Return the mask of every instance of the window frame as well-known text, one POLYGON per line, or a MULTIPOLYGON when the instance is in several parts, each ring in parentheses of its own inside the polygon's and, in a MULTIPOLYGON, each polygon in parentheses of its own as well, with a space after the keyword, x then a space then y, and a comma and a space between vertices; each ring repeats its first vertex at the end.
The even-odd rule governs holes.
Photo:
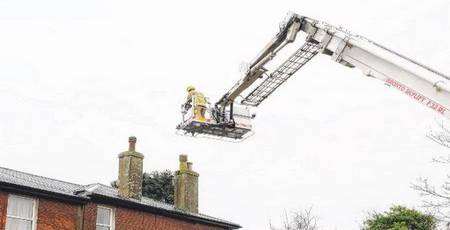
MULTIPOLYGON (((33 207, 32 206, 33 214, 31 218, 31 219, 18 216, 16 216, 8 214, 8 212, 7 210, 6 217, 6 223, 7 223, 9 218, 14 219, 29 221, 31 221, 32 225, 31 228, 32 230, 36 230, 37 226, 38 208, 38 199, 31 197, 13 194, 8 194, 7 209, 8 211, 8 207, 10 204, 10 200, 11 196, 13 199, 14 197, 28 200, 32 201, 33 207)), ((6 225, 5 228, 6 230, 6 225)))
POLYGON ((97 205, 96 223, 96 230, 98 226, 103 227, 109 227, 110 230, 114 230, 115 228, 115 210, 114 208, 101 205, 97 205), (98 208, 106 209, 110 211, 110 216, 109 225, 102 224, 97 222, 98 208))

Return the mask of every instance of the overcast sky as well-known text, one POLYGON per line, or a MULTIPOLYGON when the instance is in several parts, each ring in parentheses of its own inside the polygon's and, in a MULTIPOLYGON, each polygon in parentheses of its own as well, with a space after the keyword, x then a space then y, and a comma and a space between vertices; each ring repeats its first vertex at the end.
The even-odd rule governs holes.
POLYGON ((448 74, 450 70, 450 0, 423 0, 275 1, 106 1, 80 0, 76 1, 48 0, 34 1, 0 0, 0 166, 82 184, 98 182, 108 184, 117 177, 118 165, 117 154, 127 148, 127 136, 134 135, 138 138, 137 150, 145 154, 144 170, 177 169, 177 154, 188 154, 200 176, 200 209, 202 213, 234 221, 251 230, 267 229, 269 221, 277 223, 283 210, 299 209, 311 206, 320 219, 322 229, 358 229, 367 211, 375 210, 383 211, 395 203, 420 208, 420 197, 409 186, 420 176, 441 180, 449 170, 430 163, 432 157, 448 151, 424 137, 439 115, 378 81, 363 77, 359 70, 345 68, 322 56, 316 58, 256 110, 255 135, 239 144, 203 139, 196 139, 175 135, 175 128, 181 117, 179 109, 185 97, 185 87, 192 84, 213 100, 221 96, 239 77, 239 65, 252 59, 275 34, 279 23, 289 11, 345 27, 448 74))

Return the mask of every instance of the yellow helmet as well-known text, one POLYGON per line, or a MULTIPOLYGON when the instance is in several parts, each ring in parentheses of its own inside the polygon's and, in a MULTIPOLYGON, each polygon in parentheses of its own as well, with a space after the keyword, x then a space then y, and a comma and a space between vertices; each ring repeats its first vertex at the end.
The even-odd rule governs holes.
POLYGON ((188 86, 187 88, 187 92, 189 92, 196 89, 195 88, 194 86, 188 86))

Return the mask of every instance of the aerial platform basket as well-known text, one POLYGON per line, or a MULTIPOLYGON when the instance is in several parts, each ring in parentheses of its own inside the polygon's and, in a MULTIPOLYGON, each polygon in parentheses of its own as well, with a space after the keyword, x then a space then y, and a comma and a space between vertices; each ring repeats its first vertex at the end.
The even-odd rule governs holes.
MULTIPOLYGON (((233 119, 231 120, 226 120, 218 122, 213 115, 214 112, 212 108, 208 107, 205 113, 205 119, 200 119, 196 118, 192 108, 186 109, 182 105, 182 122, 176 126, 177 134, 195 137, 201 137, 234 141, 239 141, 245 139, 253 134, 251 122, 252 116, 246 106, 234 106, 233 119)), ((228 116, 230 111, 225 111, 228 116)))

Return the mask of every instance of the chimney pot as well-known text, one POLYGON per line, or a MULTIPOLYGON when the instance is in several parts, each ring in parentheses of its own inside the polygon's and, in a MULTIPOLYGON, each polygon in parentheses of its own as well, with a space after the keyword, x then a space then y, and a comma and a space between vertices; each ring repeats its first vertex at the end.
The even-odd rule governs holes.
POLYGON ((134 136, 130 136, 128 140, 129 142, 129 151, 135 151, 136 141, 137 143, 137 138, 134 136))
POLYGON ((188 169, 188 156, 184 154, 180 154, 182 155, 179 155, 179 170, 182 171, 187 171, 188 169))

